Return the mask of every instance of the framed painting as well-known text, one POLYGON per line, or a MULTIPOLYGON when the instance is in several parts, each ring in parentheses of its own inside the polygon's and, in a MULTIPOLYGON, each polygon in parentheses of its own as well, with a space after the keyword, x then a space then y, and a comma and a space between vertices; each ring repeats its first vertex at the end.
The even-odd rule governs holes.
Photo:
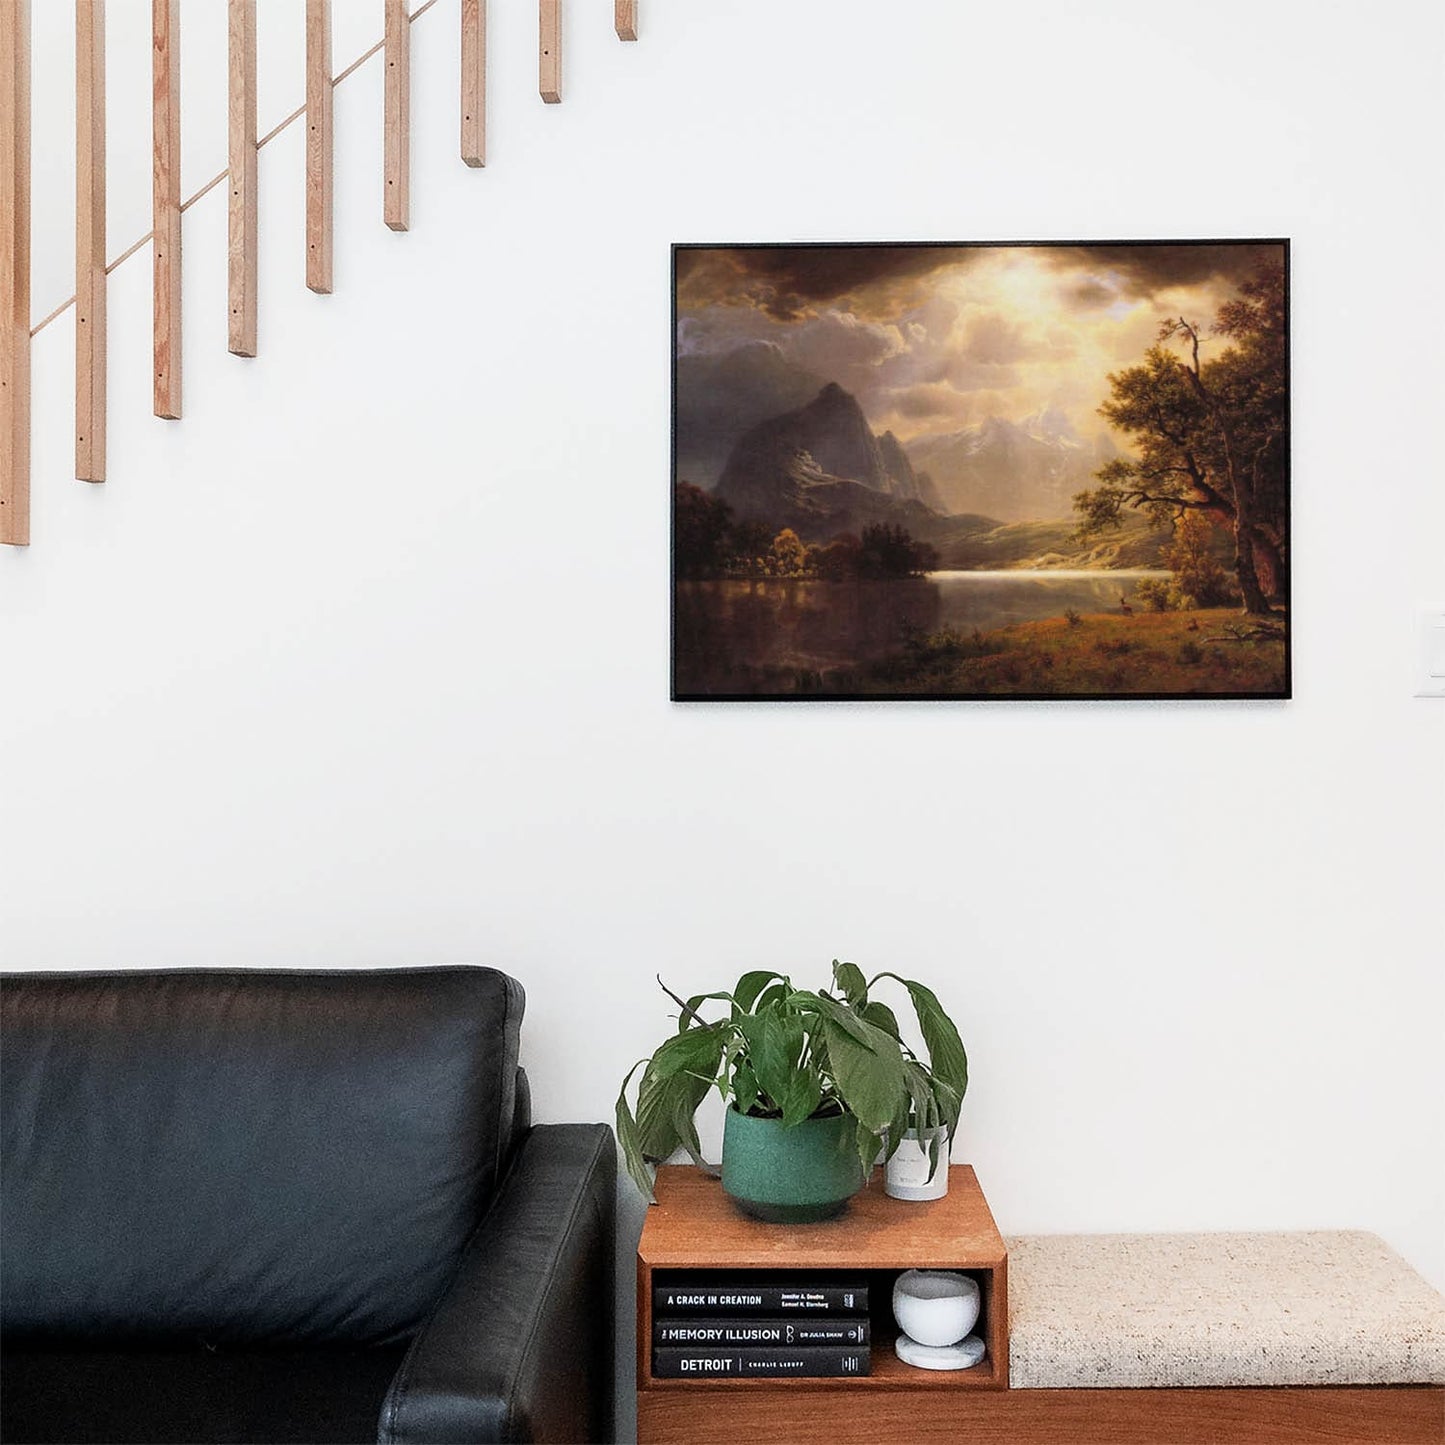
POLYGON ((673 699, 954 699, 1285 698, 1290 695, 1288 242, 1281 240, 675 246, 673 257, 672 687, 673 699))

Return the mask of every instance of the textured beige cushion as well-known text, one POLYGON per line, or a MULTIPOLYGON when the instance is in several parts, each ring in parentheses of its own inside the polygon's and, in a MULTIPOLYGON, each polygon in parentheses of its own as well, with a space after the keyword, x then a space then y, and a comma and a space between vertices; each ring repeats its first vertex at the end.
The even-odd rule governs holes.
POLYGON ((1017 1388, 1332 1385, 1445 1382, 1445 1301, 1375 1235, 1361 1232, 1028 1236, 1009 1238, 1010 1383, 1017 1388))

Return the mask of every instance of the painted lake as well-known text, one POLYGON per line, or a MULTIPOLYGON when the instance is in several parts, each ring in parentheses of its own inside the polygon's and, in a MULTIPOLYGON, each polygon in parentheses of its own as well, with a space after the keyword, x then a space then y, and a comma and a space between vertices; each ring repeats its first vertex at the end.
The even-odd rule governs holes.
POLYGON ((1169 577, 1163 570, 1118 570, 1104 571, 943 571, 916 578, 869 581, 734 579, 677 582, 675 590, 675 693, 690 696, 790 691, 794 674, 858 666, 897 651, 910 631, 935 632, 947 626, 968 634, 1064 614, 1070 608, 1082 613, 1119 611, 1121 596, 1128 598, 1139 579, 1169 577))

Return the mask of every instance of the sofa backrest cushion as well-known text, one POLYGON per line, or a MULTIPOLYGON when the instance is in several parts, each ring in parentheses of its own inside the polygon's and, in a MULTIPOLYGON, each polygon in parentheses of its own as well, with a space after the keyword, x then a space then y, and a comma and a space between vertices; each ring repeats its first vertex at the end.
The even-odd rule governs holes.
POLYGON ((491 969, 454 968, 340 972, 230 971, 9 974, 0 979, 0 1314, 8 1338, 190 1340, 206 1343, 394 1342, 413 1331, 431 1307, 492 1195, 511 1143, 523 994, 518 983, 491 969))

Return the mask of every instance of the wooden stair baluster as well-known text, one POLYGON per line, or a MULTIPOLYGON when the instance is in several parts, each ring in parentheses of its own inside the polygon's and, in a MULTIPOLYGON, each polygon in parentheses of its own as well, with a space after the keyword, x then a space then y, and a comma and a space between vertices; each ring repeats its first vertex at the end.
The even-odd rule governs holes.
POLYGON ((75 476, 82 481, 103 482, 106 474, 107 344, 105 65, 104 0, 76 0, 76 258, 75 371, 75 476))
POLYGON ((330 294, 333 289, 333 87, 331 72, 331 27, 330 0, 306 0, 305 20, 306 36, 306 286, 318 294, 330 294))
POLYGON ((179 51, 179 0, 153 0, 153 267, 154 413, 164 419, 180 418, 182 393, 180 128, 179 51))
POLYGON ((542 101, 553 104, 561 102, 561 63, 562 31, 561 0, 539 0, 539 87, 542 101))
POLYGON ((485 165, 486 53, 486 0, 461 0, 461 99, 460 104, 461 126, 461 159, 471 168, 485 165))
POLYGON ((229 30, 228 141, 229 163, 228 254, 229 351, 243 357, 255 357, 257 349, 257 264, 258 244, 257 175, 256 0, 229 0, 229 30))
POLYGON ((30 539, 30 120, 29 0, 6 0, 0 7, 0 292, 0 544, 27 545, 30 539))
POLYGON ((409 227, 410 123, 410 24, 406 0, 385 0, 384 61, 384 222, 393 231, 406 231, 409 227))

